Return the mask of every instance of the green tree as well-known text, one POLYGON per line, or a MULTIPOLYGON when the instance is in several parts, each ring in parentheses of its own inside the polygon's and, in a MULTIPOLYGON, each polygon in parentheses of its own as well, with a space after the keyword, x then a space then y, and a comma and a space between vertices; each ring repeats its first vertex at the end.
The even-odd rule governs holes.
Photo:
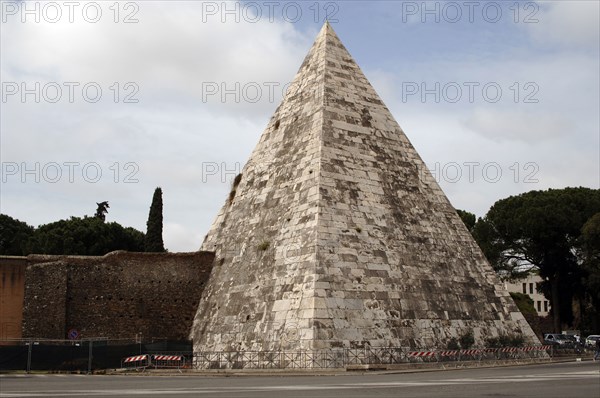
POLYGON ((102 255, 116 250, 143 251, 144 245, 144 234, 132 228, 125 228, 115 222, 107 223, 96 217, 71 217, 70 219, 57 221, 49 224, 43 225, 36 229, 28 243, 28 253, 64 255, 102 255))
POLYGON ((600 213, 596 213, 583 226, 581 232, 581 254, 583 259, 582 266, 585 272, 584 281, 589 305, 588 308, 592 315, 590 321, 589 329, 595 331, 600 331, 600 213))
POLYGON ((149 213, 147 224, 147 229, 145 241, 145 252, 164 252, 165 250, 162 236, 163 228, 163 216, 162 189, 159 187, 155 189, 149 213))
POLYGON ((0 214, 0 255, 11 255, 20 256, 28 254, 28 241, 33 236, 34 228, 21 221, 4 214, 0 214))
POLYGON ((600 211, 600 190, 585 188, 566 188, 543 191, 533 191, 501 200, 495 203, 483 219, 478 222, 474 229, 474 235, 488 258, 496 270, 512 273, 534 265, 544 280, 541 287, 543 292, 551 302, 554 328, 557 332, 561 330, 562 323, 573 324, 572 302, 580 298, 585 288, 582 283, 585 276, 577 251, 580 241, 582 227, 591 216, 600 211))
POLYGON ((456 211, 469 231, 472 232, 474 227, 476 223, 476 215, 467 211, 456 209, 456 211))

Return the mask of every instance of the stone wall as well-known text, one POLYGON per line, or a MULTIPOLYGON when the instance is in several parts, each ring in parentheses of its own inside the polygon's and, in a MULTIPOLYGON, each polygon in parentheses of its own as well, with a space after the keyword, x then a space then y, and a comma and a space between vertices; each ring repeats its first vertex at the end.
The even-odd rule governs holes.
POLYGON ((74 329, 83 337, 135 338, 140 332, 144 339, 158 338, 165 339, 187 339, 203 288, 211 272, 214 254, 209 252, 177 253, 145 253, 113 252, 101 257, 32 255, 27 258, 29 264, 25 276, 25 288, 23 314, 23 337, 31 337, 65 339, 69 330, 74 329))
POLYGON ((27 264, 27 260, 23 257, 0 256, 0 344, 2 344, 1 340, 10 339, 21 338, 21 332, 22 314, 24 290, 25 271, 27 264))

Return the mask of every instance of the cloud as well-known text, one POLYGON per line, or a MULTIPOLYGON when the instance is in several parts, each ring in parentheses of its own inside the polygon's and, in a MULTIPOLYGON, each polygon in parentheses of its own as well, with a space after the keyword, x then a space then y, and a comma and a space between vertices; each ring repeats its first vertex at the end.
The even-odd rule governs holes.
POLYGON ((539 8, 528 6, 521 11, 526 12, 539 22, 523 24, 534 40, 541 44, 570 48, 586 48, 598 50, 600 37, 599 32, 600 2, 596 1, 536 1, 539 8))
POLYGON ((534 143, 542 140, 549 140, 568 137, 576 125, 566 117, 560 114, 545 112, 534 112, 521 109, 517 110, 483 109, 474 109, 464 122, 464 126, 476 133, 498 142, 507 140, 522 141, 530 143, 534 143))
POLYGON ((202 234, 195 230, 191 230, 187 227, 181 224, 173 223, 165 223, 163 230, 164 242, 165 246, 170 252, 191 251, 198 250, 203 239, 202 234))
POLYGON ((103 7, 104 16, 98 23, 92 24, 79 17, 71 24, 65 17, 58 23, 50 23, 43 18, 40 23, 20 23, 19 19, 11 18, 3 26, 3 37, 12 37, 3 41, 3 73, 7 72, 10 79, 33 82, 78 82, 77 93, 85 83, 95 82, 101 85, 105 96, 112 96, 117 89, 110 89, 116 81, 120 83, 121 97, 129 92, 122 86, 131 81, 140 89, 135 97, 146 104, 153 102, 160 104, 193 102, 218 110, 225 106, 234 107, 239 115, 250 117, 256 112, 257 103, 265 109, 282 97, 283 85, 290 81, 312 39, 297 32, 293 24, 264 20, 252 23, 243 19, 238 23, 223 23, 219 17, 207 18, 201 2, 138 2, 139 10, 135 15, 139 22, 130 24, 114 23, 107 3, 103 7), (235 94, 225 95, 224 90, 237 90, 235 94))

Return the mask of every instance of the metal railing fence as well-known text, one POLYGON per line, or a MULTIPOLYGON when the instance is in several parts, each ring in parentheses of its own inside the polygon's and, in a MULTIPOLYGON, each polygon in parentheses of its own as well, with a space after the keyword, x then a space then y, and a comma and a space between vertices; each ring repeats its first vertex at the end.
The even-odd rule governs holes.
POLYGON ((554 353, 553 346, 530 346, 526 347, 511 347, 458 350, 423 350, 417 351, 404 347, 384 347, 344 348, 325 350, 303 351, 235 351, 209 352, 193 352, 193 368, 199 370, 216 369, 338 369, 358 365, 382 365, 439 362, 486 361, 513 360, 550 358, 554 353))

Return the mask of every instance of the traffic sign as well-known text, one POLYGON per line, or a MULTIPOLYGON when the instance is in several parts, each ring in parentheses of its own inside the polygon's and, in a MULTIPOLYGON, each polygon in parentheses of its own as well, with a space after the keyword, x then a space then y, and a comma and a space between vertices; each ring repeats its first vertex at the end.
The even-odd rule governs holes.
POLYGON ((77 329, 72 328, 72 329, 69 330, 67 335, 68 337, 68 339, 73 340, 77 339, 79 336, 80 335, 77 329))

